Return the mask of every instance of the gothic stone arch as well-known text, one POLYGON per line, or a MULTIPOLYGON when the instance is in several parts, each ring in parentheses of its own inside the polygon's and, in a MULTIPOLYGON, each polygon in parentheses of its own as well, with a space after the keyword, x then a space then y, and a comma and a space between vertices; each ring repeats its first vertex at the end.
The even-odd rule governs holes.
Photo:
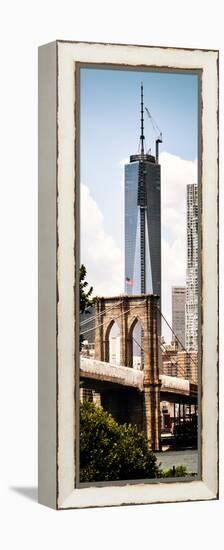
POLYGON ((115 320, 120 328, 120 365, 126 367, 131 365, 131 354, 130 350, 133 325, 137 319, 143 328, 144 336, 143 344, 144 354, 144 366, 143 371, 144 389, 142 419, 142 427, 146 433, 149 443, 155 450, 159 450, 160 440, 160 387, 158 357, 158 339, 157 320, 158 316, 157 303, 159 298, 154 295, 144 295, 107 297, 98 298, 96 304, 95 348, 95 358, 100 361, 109 361, 109 338, 110 328, 115 320))

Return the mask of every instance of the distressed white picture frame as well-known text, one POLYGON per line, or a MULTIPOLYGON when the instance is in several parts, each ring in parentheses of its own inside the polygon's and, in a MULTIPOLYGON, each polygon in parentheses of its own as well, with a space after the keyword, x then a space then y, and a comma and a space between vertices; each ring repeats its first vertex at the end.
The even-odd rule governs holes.
POLYGON ((218 51, 177 49, 143 46, 80 43, 58 41, 39 48, 39 502, 58 509, 199 500, 218 499, 218 251, 218 51), (182 482, 163 482, 154 484, 138 483, 99 487, 75 488, 75 443, 76 421, 74 393, 75 389, 75 332, 76 328, 75 279, 75 268, 77 237, 75 230, 74 216, 76 200, 75 183, 78 177, 75 150, 77 141, 75 113, 76 95, 75 77, 77 63, 114 64, 129 67, 192 69, 201 71, 202 111, 201 115, 202 133, 201 171, 202 206, 201 217, 201 276, 202 280, 201 297, 202 321, 201 325, 202 353, 201 383, 202 387, 201 408, 201 480, 182 482))

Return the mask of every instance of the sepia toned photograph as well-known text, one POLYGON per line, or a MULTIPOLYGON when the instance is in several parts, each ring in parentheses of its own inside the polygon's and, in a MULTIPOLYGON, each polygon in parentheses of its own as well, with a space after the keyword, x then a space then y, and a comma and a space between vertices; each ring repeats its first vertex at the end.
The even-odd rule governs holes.
POLYGON ((78 81, 79 159, 79 296, 78 443, 79 485, 122 481, 191 480, 200 477, 200 402, 201 386, 200 363, 200 161, 201 120, 200 93, 200 71, 132 69, 80 64, 78 81))

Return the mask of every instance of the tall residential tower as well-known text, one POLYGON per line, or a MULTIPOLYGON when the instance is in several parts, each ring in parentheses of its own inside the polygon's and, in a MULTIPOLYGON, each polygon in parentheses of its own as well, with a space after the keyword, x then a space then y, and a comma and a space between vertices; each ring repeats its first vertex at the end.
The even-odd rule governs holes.
POLYGON ((141 84, 141 118, 140 149, 139 153, 130 156, 130 162, 125 165, 125 292, 128 294, 139 294, 152 293, 161 296, 161 209, 160 186, 160 168, 158 154, 159 144, 162 140, 160 135, 156 141, 156 151, 154 156, 145 151, 143 88, 141 84))
MULTIPOLYGON (((186 296, 186 287, 181 286, 172 287, 172 327, 173 331, 177 337, 176 341, 177 347, 181 352, 184 346, 185 348, 185 318, 186 296)), ((175 341, 175 337, 173 336, 173 337, 175 341)))
POLYGON ((188 184, 187 187, 187 277, 186 300, 186 340, 185 342, 187 351, 198 351, 198 189, 196 184, 188 184))

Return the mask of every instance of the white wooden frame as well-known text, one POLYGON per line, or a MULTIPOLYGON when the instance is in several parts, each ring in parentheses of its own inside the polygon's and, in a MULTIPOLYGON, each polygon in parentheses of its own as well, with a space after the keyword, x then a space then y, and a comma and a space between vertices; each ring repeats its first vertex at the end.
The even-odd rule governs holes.
POLYGON ((80 43, 58 41, 39 48, 39 502, 60 509, 163 502, 170 502, 213 499, 218 498, 218 268, 218 211, 217 207, 218 195, 218 51, 175 49, 158 47, 80 43), (201 263, 202 277, 202 383, 202 469, 201 480, 184 482, 147 484, 143 483, 97 487, 74 488, 75 468, 74 436, 75 432, 74 376, 75 348, 75 293, 74 244, 76 240, 74 224, 75 186, 76 168, 74 143, 76 138, 74 108, 76 99, 75 76, 76 63, 101 63, 162 68, 197 69, 202 71, 202 170, 202 259, 201 263))

